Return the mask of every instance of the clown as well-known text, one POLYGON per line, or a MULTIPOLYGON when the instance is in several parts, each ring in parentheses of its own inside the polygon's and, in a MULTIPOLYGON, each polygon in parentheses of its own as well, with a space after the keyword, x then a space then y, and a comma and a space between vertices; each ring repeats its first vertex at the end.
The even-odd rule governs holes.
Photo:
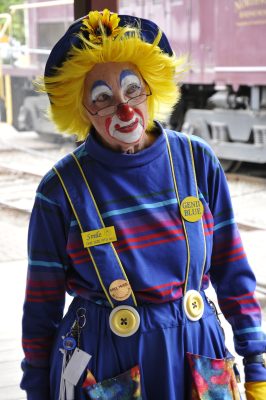
POLYGON ((29 228, 29 263, 23 321, 23 344, 25 355, 22 366, 24 372, 21 385, 30 400, 129 399, 142 400, 239 399, 233 358, 225 347, 223 334, 213 306, 204 292, 211 281, 216 291, 222 311, 234 330, 236 351, 244 357, 247 399, 265 400, 266 389, 265 340, 260 324, 260 308, 254 296, 255 278, 246 258, 234 218, 226 180, 219 162, 207 144, 197 138, 164 129, 160 122, 165 119, 180 97, 178 82, 185 63, 185 58, 176 58, 164 33, 151 21, 130 16, 113 14, 106 10, 102 12, 94 11, 74 22, 53 49, 48 59, 40 88, 49 95, 50 115, 60 131, 76 135, 83 143, 74 151, 59 161, 43 179, 38 188, 29 228), (66 291, 74 298, 64 318, 63 314, 66 291))
POLYGON ((122 152, 134 153, 144 147, 148 144, 147 137, 145 133, 148 121, 148 115, 146 99, 151 94, 133 64, 127 63, 114 63, 109 62, 95 66, 87 75, 85 81, 84 100, 84 106, 92 123, 105 145, 122 152), (104 82, 100 78, 104 75, 106 79, 104 82))

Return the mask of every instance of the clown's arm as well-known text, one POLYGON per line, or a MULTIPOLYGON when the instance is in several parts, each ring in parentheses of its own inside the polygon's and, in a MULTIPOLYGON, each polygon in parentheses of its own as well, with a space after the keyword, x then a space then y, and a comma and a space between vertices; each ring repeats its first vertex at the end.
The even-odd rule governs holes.
MULTIPOLYGON (((234 217, 228 186, 225 175, 219 162, 210 148, 199 139, 195 138, 192 142, 194 150, 198 183, 202 194, 207 200, 214 219, 213 234, 213 246, 211 266, 209 273, 211 281, 216 291, 220 307, 224 315, 233 328, 235 348, 238 354, 245 357, 266 353, 266 339, 261 326, 261 309, 254 295, 256 284, 255 276, 248 262, 234 217)), ((264 394, 263 400, 266 398, 266 369, 261 362, 250 362, 245 367, 245 382, 260 382, 260 389, 264 394)), ((257 400, 263 397, 256 397, 257 400)))
POLYGON ((26 292, 23 319, 23 336, 22 340, 25 357, 22 362, 23 376, 21 383, 21 388, 27 391, 28 400, 48 400, 49 396, 49 359, 55 332, 62 318, 65 300, 65 275, 68 268, 68 260, 66 249, 67 226, 64 215, 55 198, 45 189, 45 185, 41 183, 37 191, 35 202, 30 221, 28 240, 28 251, 29 257, 26 292))

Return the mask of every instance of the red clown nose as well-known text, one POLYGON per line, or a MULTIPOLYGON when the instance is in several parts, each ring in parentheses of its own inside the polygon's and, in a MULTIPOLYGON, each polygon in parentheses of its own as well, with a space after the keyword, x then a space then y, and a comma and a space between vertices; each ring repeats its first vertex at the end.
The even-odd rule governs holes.
POLYGON ((130 121, 134 116, 134 111, 132 107, 131 107, 127 104, 121 104, 120 106, 119 104, 117 111, 117 115, 121 121, 125 121, 123 122, 130 121))

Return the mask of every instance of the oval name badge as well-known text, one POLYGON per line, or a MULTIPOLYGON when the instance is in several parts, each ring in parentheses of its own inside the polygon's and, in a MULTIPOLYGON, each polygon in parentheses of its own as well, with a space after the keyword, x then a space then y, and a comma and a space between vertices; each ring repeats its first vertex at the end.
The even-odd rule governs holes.
POLYGON ((113 298, 118 301, 123 301, 130 297, 131 293, 132 292, 131 287, 128 281, 121 279, 117 279, 110 284, 109 288, 109 292, 112 298, 113 298))

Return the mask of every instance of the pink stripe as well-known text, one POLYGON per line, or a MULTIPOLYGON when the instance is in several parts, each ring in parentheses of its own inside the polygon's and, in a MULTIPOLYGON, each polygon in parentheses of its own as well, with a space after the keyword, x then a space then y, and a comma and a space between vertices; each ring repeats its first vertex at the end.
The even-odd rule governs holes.
POLYGON ((30 338, 23 338, 22 341, 23 345, 25 343, 40 342, 42 343, 42 342, 46 343, 48 342, 52 343, 53 338, 49 336, 48 337, 44 336, 46 337, 37 338, 33 338, 29 339, 30 338))
POLYGON ((64 294, 64 291, 59 290, 61 289, 56 290, 50 289, 52 290, 46 289, 48 290, 42 290, 44 291, 38 290, 40 291, 32 290, 28 290, 27 289, 26 294, 30 296, 30 295, 35 296, 48 296, 52 294, 60 294, 60 293, 64 294))
POLYGON ((165 232, 155 233, 148 235, 142 236, 135 238, 127 238, 123 240, 120 240, 116 242, 117 246, 119 246, 130 243, 131 242, 140 242, 153 239, 162 237, 166 236, 179 234, 183 232, 182 229, 176 229, 172 230, 169 230, 165 232))
POLYGON ((77 265, 79 264, 91 262, 91 258, 89 257, 85 257, 79 260, 73 260, 74 264, 77 265))
POLYGON ((27 300, 30 303, 41 303, 47 301, 52 301, 50 302, 57 301, 62 300, 62 299, 61 295, 60 297, 56 296, 58 297, 47 297, 49 296, 46 297, 41 299, 37 299, 28 297, 27 300))
POLYGON ((237 246, 240 242, 242 246, 242 243, 240 238, 239 236, 234 239, 230 241, 228 241, 228 238, 221 242, 215 242, 214 248, 215 246, 215 251, 220 250, 224 250, 228 248, 230 248, 236 246, 237 246))
POLYGON ((220 303, 225 303, 232 300, 236 300, 240 299, 240 300, 244 297, 253 297, 254 293, 255 292, 249 292, 242 294, 238 296, 228 297, 226 299, 220 300, 220 303))
POLYGON ((172 238, 158 241, 150 242, 152 243, 147 243, 140 245, 128 246, 124 248, 120 249, 116 249, 118 253, 122 252, 127 251, 130 249, 136 249, 149 247, 154 246, 156 245, 165 243, 170 242, 181 240, 183 240, 183 239, 179 237, 176 237, 172 238))
POLYGON ((245 304, 249 305, 247 304, 257 304, 257 301, 253 298, 254 299, 246 300, 240 300, 236 302, 232 303, 234 304, 229 304, 226 306, 221 306, 223 310, 224 312, 224 310, 228 310, 236 307, 242 308, 241 305, 245 304))
POLYGON ((241 255, 233 258, 227 258, 226 260, 226 258, 217 262, 214 262, 214 265, 220 265, 233 262, 241 259, 246 258, 246 254, 245 253, 241 255))
MULTIPOLYGON (((52 287, 56 287, 58 286, 58 282, 57 280, 53 281, 52 280, 46 281, 42 281, 30 279, 28 279, 27 282, 28 286, 35 287, 40 287, 38 288, 50 286, 52 287)), ((61 286, 63 286, 65 282, 62 279, 59 284, 61 283, 61 286)))
POLYGON ((152 230, 174 226, 176 227, 181 225, 181 222, 178 220, 162 220, 162 221, 147 225, 141 225, 130 228, 124 228, 116 229, 117 233, 122 234, 120 235, 125 236, 129 234, 134 234, 147 231, 152 230))
POLYGON ((213 220, 213 216, 211 212, 204 212, 203 217, 203 219, 208 220, 214 221, 213 220))
POLYGON ((146 291, 145 292, 154 290, 155 289, 159 289, 163 287, 173 286, 174 287, 178 287, 182 285, 183 285, 184 281, 182 282, 174 282, 176 281, 168 283, 167 283, 147 288, 141 290, 141 292, 142 292, 146 291))
POLYGON ((203 225, 205 229, 209 229, 213 228, 214 224, 212 223, 204 223, 203 225))
POLYGON ((183 293, 181 288, 178 288, 180 289, 171 293, 175 293, 174 295, 165 297, 166 296, 160 298, 156 298, 154 293, 154 296, 141 293, 141 292, 136 296, 142 299, 151 301, 154 303, 162 303, 167 302, 171 300, 175 300, 181 298, 183 293))
POLYGON ((253 307, 255 308, 250 308, 238 309, 233 313, 229 313, 225 312, 225 315, 228 319, 228 317, 232 317, 234 316, 239 317, 239 311, 241 315, 257 314, 261 314, 260 308, 258 307, 253 307))
POLYGON ((226 257, 227 256, 243 252, 243 248, 242 246, 240 247, 230 251, 219 254, 214 256, 213 259, 214 260, 226 257))
POLYGON ((84 248, 83 247, 83 244, 81 240, 77 240, 79 241, 72 241, 67 244, 67 250, 74 250, 79 248, 80 249, 84 248))

